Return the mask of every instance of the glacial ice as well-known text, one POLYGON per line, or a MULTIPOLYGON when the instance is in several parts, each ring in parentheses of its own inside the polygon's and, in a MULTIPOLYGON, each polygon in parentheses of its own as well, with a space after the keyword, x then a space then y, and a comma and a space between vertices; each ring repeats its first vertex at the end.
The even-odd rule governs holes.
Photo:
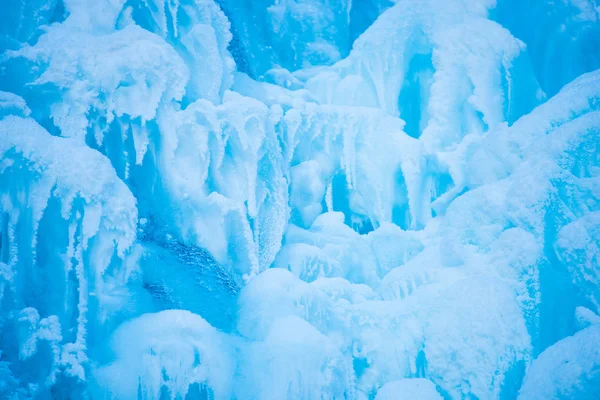
POLYGON ((596 399, 600 394, 600 35, 600 3, 596 0, 326 0, 3 0, 0 9, 0 398, 206 399, 596 399))

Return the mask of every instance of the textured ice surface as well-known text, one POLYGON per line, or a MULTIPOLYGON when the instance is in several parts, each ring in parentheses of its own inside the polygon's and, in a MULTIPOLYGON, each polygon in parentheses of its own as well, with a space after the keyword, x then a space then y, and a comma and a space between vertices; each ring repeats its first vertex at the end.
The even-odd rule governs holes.
POLYGON ((414 378, 412 379, 403 379, 396 381, 389 382, 379 389, 375 398, 376 400, 411 399, 438 400, 442 398, 430 380, 419 378, 414 378))
POLYGON ((563 339, 546 349, 532 364, 527 372, 524 382, 519 394, 519 399, 576 398, 597 398, 600 394, 600 378, 598 370, 599 352, 600 326, 593 325, 573 335, 563 339))
POLYGON ((25 0, 0 2, 0 398, 139 399, 597 399, 600 393, 600 4, 597 0, 25 0))

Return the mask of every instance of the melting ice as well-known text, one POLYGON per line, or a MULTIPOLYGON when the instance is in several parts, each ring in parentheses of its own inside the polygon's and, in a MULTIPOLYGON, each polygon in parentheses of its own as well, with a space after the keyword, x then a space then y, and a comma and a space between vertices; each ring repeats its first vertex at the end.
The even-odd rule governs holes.
POLYGON ((8 399, 376 399, 600 399, 600 1, 590 0, 0 0, 0 397, 8 399))

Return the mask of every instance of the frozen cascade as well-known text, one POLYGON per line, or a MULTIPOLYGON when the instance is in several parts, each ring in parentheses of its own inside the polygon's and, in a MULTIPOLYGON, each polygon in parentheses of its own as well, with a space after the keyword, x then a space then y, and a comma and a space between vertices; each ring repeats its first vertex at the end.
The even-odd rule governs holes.
POLYGON ((503 0, 3 0, 0 9, 0 397, 14 399, 414 399, 596 399, 600 392, 600 112, 600 2, 596 0, 523 1, 503 0))

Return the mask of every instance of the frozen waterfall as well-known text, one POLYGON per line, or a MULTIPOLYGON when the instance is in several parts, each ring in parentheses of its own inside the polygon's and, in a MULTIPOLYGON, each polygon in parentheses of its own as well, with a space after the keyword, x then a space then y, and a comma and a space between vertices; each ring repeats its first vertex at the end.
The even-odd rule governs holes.
POLYGON ((0 0, 0 399, 275 400, 599 399, 600 391, 600 0, 0 0))

